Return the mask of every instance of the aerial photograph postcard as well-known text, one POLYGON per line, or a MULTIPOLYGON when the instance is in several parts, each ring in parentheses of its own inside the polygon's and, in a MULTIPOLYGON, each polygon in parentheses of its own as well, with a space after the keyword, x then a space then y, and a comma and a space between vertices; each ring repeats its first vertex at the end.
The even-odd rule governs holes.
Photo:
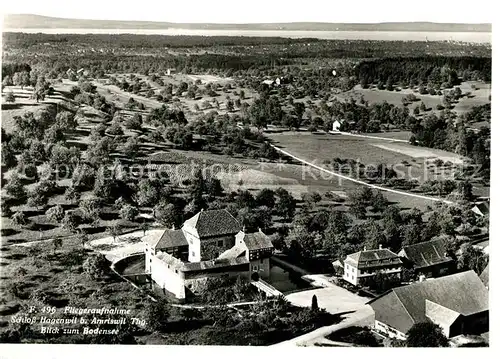
POLYGON ((177 2, 143 0, 138 3, 43 0, 2 4, 1 108, 0 345, 43 344, 197 346, 321 347, 328 358, 347 348, 386 347, 490 347, 489 271, 491 135, 492 13, 487 0, 479 0, 464 7, 457 2, 423 0, 411 5, 389 0, 355 2, 255 0, 247 4, 224 0, 177 2))

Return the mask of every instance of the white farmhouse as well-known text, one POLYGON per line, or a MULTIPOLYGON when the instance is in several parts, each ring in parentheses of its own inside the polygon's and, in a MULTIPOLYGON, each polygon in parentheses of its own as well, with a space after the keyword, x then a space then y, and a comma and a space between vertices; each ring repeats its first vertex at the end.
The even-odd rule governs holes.
POLYGON ((402 268, 402 261, 400 257, 389 249, 385 249, 380 246, 379 249, 369 250, 365 250, 350 254, 346 258, 344 262, 344 272, 343 279, 356 286, 362 285, 364 281, 380 272, 390 275, 400 276, 402 268))

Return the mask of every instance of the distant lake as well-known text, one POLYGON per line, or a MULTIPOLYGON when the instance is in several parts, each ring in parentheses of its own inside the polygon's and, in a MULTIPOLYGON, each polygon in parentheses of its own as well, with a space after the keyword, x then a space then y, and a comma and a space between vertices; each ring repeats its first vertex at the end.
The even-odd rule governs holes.
POLYGON ((492 32, 427 32, 405 31, 301 31, 279 30, 215 30, 193 29, 179 29, 175 28, 161 29, 68 29, 49 28, 38 29, 4 29, 5 32, 41 33, 50 34, 129 34, 152 35, 168 35, 173 36, 178 35, 201 36, 231 36, 264 37, 307 38, 312 38, 336 40, 376 40, 409 41, 444 41, 448 40, 477 43, 491 43, 492 32))

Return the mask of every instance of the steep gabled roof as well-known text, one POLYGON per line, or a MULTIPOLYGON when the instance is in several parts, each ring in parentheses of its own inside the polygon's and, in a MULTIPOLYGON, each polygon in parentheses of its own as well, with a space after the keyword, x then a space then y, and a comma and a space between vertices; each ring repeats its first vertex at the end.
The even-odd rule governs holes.
POLYGON ((396 288, 394 288, 369 302, 375 312, 375 319, 384 322, 389 325, 404 333, 415 323, 426 321, 426 299, 440 306, 447 308, 449 313, 454 312, 466 316, 485 311, 489 309, 488 298, 488 291, 473 270, 443 277, 396 288))
POLYGON ((244 242, 249 251, 261 249, 270 249, 274 248, 274 247, 269 238, 263 233, 259 231, 260 232, 250 233, 245 233, 243 238, 243 242, 244 242))
POLYGON ((183 230, 176 230, 166 229, 161 233, 155 233, 151 235, 147 238, 145 240, 151 247, 157 250, 160 249, 164 249, 188 245, 188 243, 182 231, 183 230))
POLYGON ((438 264, 453 261, 447 254, 446 244, 445 239, 436 239, 411 245, 403 247, 402 251, 403 250, 405 254, 407 259, 411 261, 415 266, 417 268, 422 268, 432 266, 438 264))
POLYGON ((195 229, 200 239, 221 236, 235 234, 240 231, 241 227, 240 223, 225 209, 223 210, 211 210, 201 211, 197 214, 184 222, 184 226, 190 227, 195 229))
POLYGON ((383 249, 378 249, 362 251, 347 255, 346 261, 350 264, 354 266, 359 269, 363 268, 383 266, 383 265, 402 264, 401 259, 393 252, 388 249, 381 248, 383 249))

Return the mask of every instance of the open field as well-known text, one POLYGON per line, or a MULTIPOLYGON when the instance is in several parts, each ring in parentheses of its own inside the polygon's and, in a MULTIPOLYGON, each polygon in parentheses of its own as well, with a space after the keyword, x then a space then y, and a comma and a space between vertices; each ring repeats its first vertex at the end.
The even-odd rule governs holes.
POLYGON ((337 157, 343 159, 355 159, 366 165, 374 165, 383 164, 394 165, 409 162, 409 167, 414 175, 423 170, 424 160, 428 159, 432 160, 437 158, 441 158, 445 161, 451 159, 458 162, 461 157, 453 153, 434 149, 418 147, 398 142, 391 143, 390 141, 384 140, 369 139, 336 134, 316 133, 289 131, 291 132, 287 132, 268 134, 268 137, 278 145, 308 159, 310 161, 315 161, 319 164, 326 160, 331 160, 337 157))
MULTIPOLYGON (((379 140, 356 138, 350 136, 321 134, 313 134, 306 132, 288 132, 268 134, 268 136, 276 145, 298 157, 329 170, 333 169, 325 160, 331 160, 335 158, 359 160, 363 164, 372 168, 380 164, 394 165, 399 177, 416 179, 421 182, 430 179, 449 178, 450 173, 446 171, 438 173, 428 169, 427 157, 416 157, 422 155, 419 150, 429 150, 423 154, 432 154, 434 159, 444 154, 440 152, 399 143, 393 144, 385 140, 379 140), (405 148, 405 153, 398 152, 393 149, 405 148), (392 146, 403 146, 401 147, 390 147, 392 146)), ((384 193, 389 200, 407 208, 416 207, 423 209, 432 204, 432 201, 420 198, 410 197, 394 193, 384 193)), ((319 178, 327 176, 329 180, 337 182, 336 188, 342 188, 344 185, 358 187, 361 185, 349 181, 322 173, 319 178)), ((445 152, 448 156, 453 157, 452 153, 445 152)))
MULTIPOLYGON (((145 237, 143 230, 134 232, 118 236, 115 238, 108 236, 101 238, 95 239, 87 243, 86 247, 95 251, 102 253, 109 261, 113 263, 125 257, 135 254, 144 252, 145 244, 142 239, 145 237)), ((146 231, 146 236, 155 234, 163 231, 161 230, 154 229, 146 231)))
POLYGON ((464 97, 455 105, 454 109, 458 114, 466 112, 470 110, 473 106, 477 106, 484 105, 491 102, 490 95, 491 97, 491 84, 487 84, 475 81, 477 82, 465 82, 459 86, 463 93, 470 92, 472 97, 464 97), (475 86, 474 90, 471 86, 475 86))
POLYGON ((463 159, 459 155, 445 151, 434 149, 424 148, 416 146, 410 146, 398 143, 389 143, 385 144, 375 143, 372 145, 382 149, 391 151, 399 153, 417 159, 425 159, 429 160, 440 159, 445 162, 451 162, 457 164, 463 164, 463 159))
MULTIPOLYGON (((394 91, 380 90, 376 88, 363 89, 360 85, 356 85, 354 89, 334 95, 338 100, 348 100, 352 98, 359 102, 363 97, 369 104, 386 102, 402 108, 403 106, 402 98, 412 93, 420 100, 408 105, 411 112, 415 106, 420 106, 421 102, 424 102, 428 110, 427 113, 433 112, 436 113, 440 112, 436 108, 437 104, 442 104, 443 96, 425 94, 423 95, 411 89, 402 89, 399 91, 394 91)), ((454 106, 453 110, 459 114, 468 111, 474 106, 479 106, 491 102, 489 98, 491 94, 491 84, 475 81, 464 82, 459 86, 463 94, 470 92, 472 96, 468 97, 464 96, 454 106), (473 85, 476 89, 472 89, 473 85)))
POLYGON ((412 133, 409 131, 392 131, 388 132, 372 133, 367 134, 367 135, 375 137, 387 138, 392 139, 409 141, 410 137, 411 139, 412 133))
POLYGON ((1 127, 8 133, 12 133, 14 129, 14 116, 22 116, 28 112, 32 112, 35 114, 42 110, 47 108, 47 106, 60 104, 66 101, 61 92, 57 91, 52 95, 46 96, 45 100, 37 102, 33 99, 30 98, 33 91, 32 88, 26 87, 22 89, 18 86, 7 86, 2 93, 2 96, 1 127), (15 96, 15 103, 9 103, 5 102, 5 94, 8 92, 13 92, 15 96))
POLYGON ((193 81, 200 80, 203 84, 219 82, 217 83, 225 83, 235 81, 231 78, 223 78, 218 76, 210 75, 187 75, 187 77, 193 81))

